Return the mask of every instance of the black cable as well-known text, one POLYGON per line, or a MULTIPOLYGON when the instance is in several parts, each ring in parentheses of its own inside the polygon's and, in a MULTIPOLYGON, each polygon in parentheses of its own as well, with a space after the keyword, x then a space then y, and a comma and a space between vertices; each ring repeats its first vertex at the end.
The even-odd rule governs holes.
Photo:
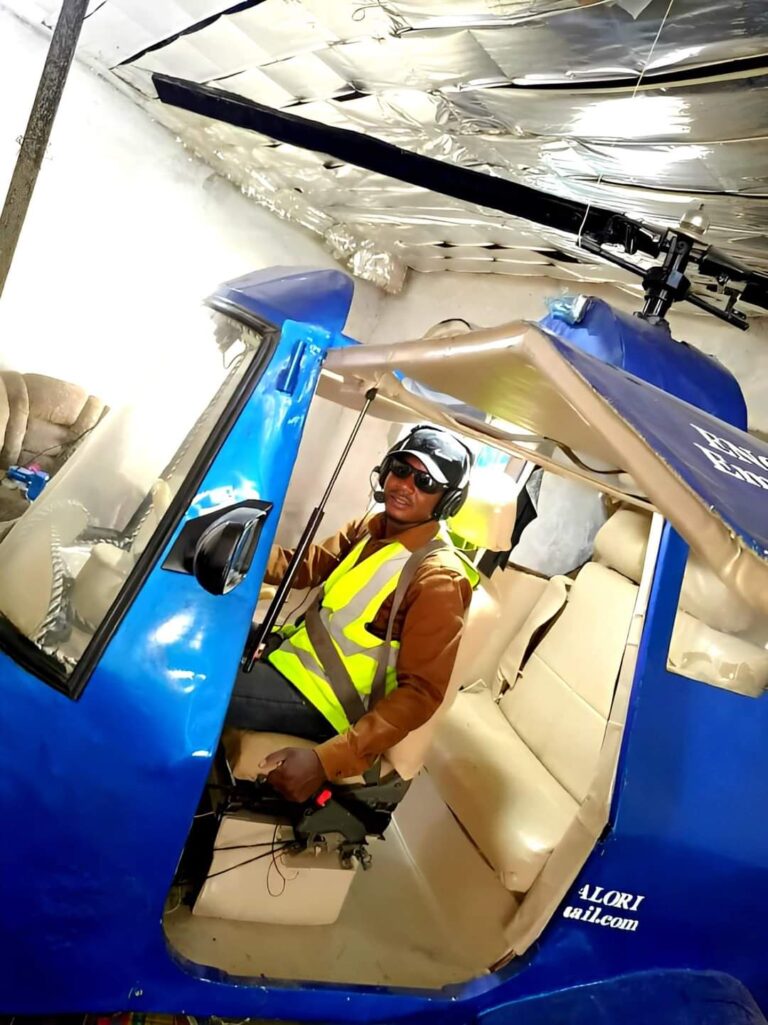
POLYGON ((292 617, 298 614, 302 607, 308 601, 312 594, 312 588, 310 588, 307 594, 295 605, 286 613, 279 627, 275 629, 281 629, 287 625, 289 620, 292 617))
POLYGON ((73 447, 78 444, 81 440, 95 429, 101 421, 101 418, 97 423, 88 428, 75 438, 51 445, 35 454, 29 459, 25 465, 33 464, 41 456, 58 449, 61 455, 69 448, 73 447))
POLYGON ((100 4, 91 11, 87 13, 83 19, 83 22, 89 18, 94 14, 98 12, 102 7, 104 7, 108 0, 103 0, 100 4))
POLYGON ((580 459, 570 447, 561 442, 556 443, 563 453, 576 465, 580 468, 595 475, 608 476, 615 476, 620 474, 625 471, 618 469, 602 470, 590 466, 580 459))
MULTIPOLYGON (((278 898, 284 894, 288 882, 288 878, 281 869, 277 855, 283 852, 277 850, 276 845, 279 823, 276 823, 273 831, 271 855, 272 859, 271 865, 268 867, 266 879, 266 886, 268 894, 272 897, 278 898), (273 868, 275 870, 282 881, 282 888, 278 891, 272 891, 270 884, 270 874, 273 868)), ((298 872, 293 878, 297 878, 298 872)))
POLYGON ((234 845, 221 847, 213 847, 214 852, 228 851, 232 850, 251 849, 261 847, 270 847, 274 846, 274 838, 272 841, 260 842, 255 843, 234 845))
MULTIPOLYGON (((206 876, 206 880, 214 878, 262 859, 266 857, 272 857, 275 849, 271 849, 244 861, 214 873, 210 873, 206 876)), ((281 852, 289 848, 299 850, 300 846, 294 840, 281 845, 277 850, 281 852)))

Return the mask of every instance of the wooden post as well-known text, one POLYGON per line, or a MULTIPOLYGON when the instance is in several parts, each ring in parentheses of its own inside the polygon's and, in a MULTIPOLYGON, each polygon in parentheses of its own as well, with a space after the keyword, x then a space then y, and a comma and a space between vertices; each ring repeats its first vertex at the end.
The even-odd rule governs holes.
POLYGON ((74 54, 89 0, 64 0, 52 37, 46 60, 0 218, 0 297, 2 294, 48 142, 52 126, 74 54))

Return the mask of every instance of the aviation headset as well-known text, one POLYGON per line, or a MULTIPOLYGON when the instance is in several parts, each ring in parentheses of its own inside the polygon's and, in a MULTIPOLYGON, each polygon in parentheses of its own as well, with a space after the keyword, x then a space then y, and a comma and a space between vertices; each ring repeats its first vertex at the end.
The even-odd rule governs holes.
MULTIPOLYGON (((435 520, 446 519, 456 514, 465 502, 468 493, 470 473, 474 460, 474 453, 456 435, 450 434, 453 439, 460 444, 467 454, 467 462, 458 484, 447 487, 433 510, 431 518, 435 520)), ((413 428, 406 437, 402 439, 389 449, 380 465, 374 467, 371 475, 374 501, 381 503, 384 499, 383 485, 391 465, 392 458, 400 452, 408 451, 414 435, 421 430, 449 433, 442 428, 427 424, 420 424, 413 428), (378 479, 373 481, 376 474, 378 479)))

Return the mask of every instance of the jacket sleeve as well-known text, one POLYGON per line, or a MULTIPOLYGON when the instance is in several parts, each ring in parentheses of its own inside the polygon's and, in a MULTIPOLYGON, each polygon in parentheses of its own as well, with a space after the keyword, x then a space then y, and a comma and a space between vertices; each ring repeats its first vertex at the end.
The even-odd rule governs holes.
POLYGON ((328 779, 335 780, 363 772, 383 753, 429 719, 440 705, 445 695, 454 665, 472 592, 469 582, 463 574, 445 566, 424 564, 408 589, 403 603, 405 610, 396 669, 398 686, 346 732, 321 744, 315 749, 328 779))
MULTIPOLYGON (((311 544, 308 549, 292 583, 292 589, 310 588, 321 585, 346 556, 362 535, 364 520, 356 520, 348 524, 333 536, 318 544, 311 544)), ((271 551, 264 579, 266 583, 276 585, 282 579, 294 551, 274 544, 271 551)))

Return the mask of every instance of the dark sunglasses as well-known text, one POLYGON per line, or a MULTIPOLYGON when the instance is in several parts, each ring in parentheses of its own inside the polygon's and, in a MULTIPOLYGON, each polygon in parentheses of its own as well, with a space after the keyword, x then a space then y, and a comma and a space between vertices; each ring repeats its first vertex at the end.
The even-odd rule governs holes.
POLYGON ((428 472, 416 469, 404 460, 394 457, 390 463, 389 470, 397 479, 405 479, 412 476, 417 489, 428 494, 436 494, 445 490, 447 486, 436 481, 428 472))

